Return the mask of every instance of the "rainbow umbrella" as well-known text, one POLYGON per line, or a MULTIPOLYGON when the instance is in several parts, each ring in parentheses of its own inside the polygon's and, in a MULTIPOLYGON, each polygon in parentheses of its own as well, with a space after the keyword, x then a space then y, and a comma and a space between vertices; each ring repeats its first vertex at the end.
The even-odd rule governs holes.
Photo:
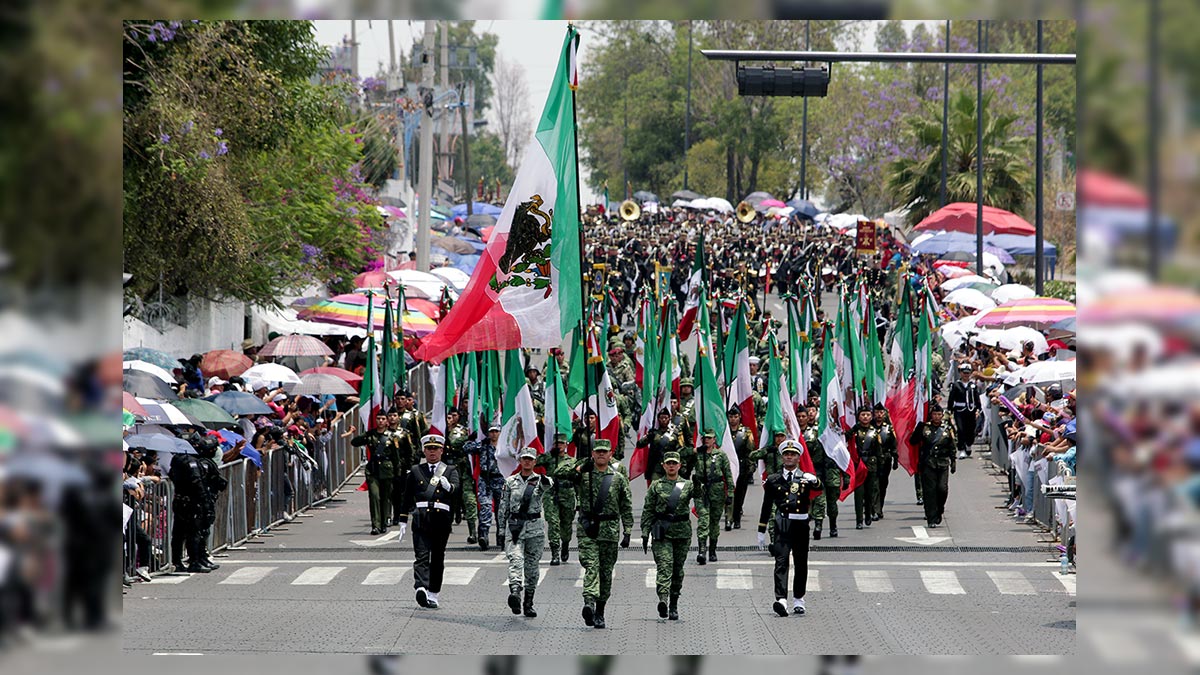
POLYGON ((1081 313, 1084 320, 1089 322, 1106 323, 1136 321, 1163 322, 1174 322, 1191 318, 1200 315, 1200 294, 1184 288, 1160 287, 1145 287, 1112 294, 1088 303, 1081 313))
MULTIPOLYGON (((298 319, 310 321, 365 328, 367 323, 368 299, 366 294, 355 293, 339 295, 316 303, 298 312, 298 319)), ((406 307, 402 323, 404 333, 421 337, 432 333, 436 328, 436 322, 421 312, 406 307)), ((375 311, 373 331, 382 331, 384 315, 383 311, 375 311)), ((377 309, 382 309, 384 298, 376 296, 375 301, 377 309)), ((388 301, 395 307, 397 302, 393 299, 388 301)))
POLYGON ((984 312, 976 323, 977 327, 1000 326, 1014 326, 1023 325, 1043 329, 1054 323, 1076 315, 1076 307, 1071 303, 1056 298, 1034 297, 1005 303, 984 312))

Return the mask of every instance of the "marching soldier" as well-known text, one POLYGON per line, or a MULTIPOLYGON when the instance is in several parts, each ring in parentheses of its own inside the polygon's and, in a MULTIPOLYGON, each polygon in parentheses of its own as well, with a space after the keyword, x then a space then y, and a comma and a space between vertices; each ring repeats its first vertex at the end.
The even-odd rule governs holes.
POLYGON ((461 490, 457 493, 453 502, 456 525, 465 517, 468 529, 467 544, 477 544, 477 525, 479 513, 475 483, 465 446, 469 438, 469 432, 465 426, 459 422, 461 416, 458 409, 448 409, 446 422, 448 429, 446 449, 443 458, 457 470, 461 481, 461 490))
POLYGON ((699 431, 695 427, 696 422, 695 413, 694 380, 690 377, 682 377, 680 380, 679 391, 679 408, 678 415, 686 426, 685 433, 685 438, 688 438, 688 434, 693 434, 699 431))
POLYGON ((885 407, 877 402, 874 409, 874 425, 878 435, 880 451, 877 473, 878 487, 875 514, 876 520, 882 520, 884 515, 884 505, 891 472, 899 468, 896 436, 885 407))
MULTIPOLYGON (((496 445, 500 431, 500 426, 494 424, 489 427, 484 441, 468 441, 464 447, 469 454, 477 455, 480 468, 478 482, 478 502, 479 508, 478 545, 483 552, 489 549, 488 535, 494 519, 494 505, 498 499, 503 486, 504 477, 500 472, 495 455, 496 445)), ((502 533, 497 530, 497 538, 502 533)))
MULTIPOLYGON (((423 413, 415 408, 413 393, 409 390, 402 390, 397 396, 400 412, 399 426, 395 428, 398 433, 398 446, 399 460, 396 464, 398 478, 402 487, 408 468, 419 461, 421 450, 420 446, 422 438, 429 433, 429 425, 423 413)), ((401 495, 393 493, 394 504, 400 503, 401 495)))
POLYGON ((458 471, 441 461, 444 448, 444 437, 432 434, 422 438, 422 446, 426 463, 411 466, 404 492, 404 506, 400 524, 401 532, 398 541, 403 539, 411 515, 414 555, 414 585, 418 606, 438 609, 445 564, 445 552, 452 526, 451 499, 460 486, 458 471))
POLYGON ((971 447, 974 441, 977 422, 977 413, 981 408, 979 383, 973 379, 973 366, 967 362, 959 365, 960 380, 951 385, 948 396, 947 405, 952 412, 955 426, 957 431, 958 459, 969 458, 971 454, 971 447))
POLYGON ((539 575, 539 564, 545 543, 545 532, 542 521, 543 498, 554 482, 552 478, 533 472, 538 458, 535 448, 526 447, 518 454, 519 472, 505 479, 500 501, 498 520, 501 546, 505 551, 509 564, 509 589, 508 605, 513 614, 520 614, 532 618, 537 616, 533 603, 539 575))
POLYGON ((704 502, 707 515, 706 527, 698 527, 698 549, 697 562, 702 565, 706 564, 705 547, 705 535, 707 532, 708 558, 717 562, 717 544, 720 532, 721 517, 727 506, 732 504, 733 496, 733 479, 729 459, 722 450, 716 447, 716 436, 713 429, 707 428, 703 432, 702 445, 697 451, 692 479, 696 486, 698 498, 704 502))
POLYGON ((948 492, 949 474, 956 472, 956 442, 949 426, 943 424, 943 409, 935 402, 930 405, 930 419, 917 425, 909 440, 918 447, 918 462, 924 497, 924 508, 928 527, 933 528, 941 524, 948 492))
POLYGON ((609 339, 609 359, 606 365, 612 385, 616 389, 628 382, 635 382, 636 378, 635 370, 630 360, 626 357, 625 348, 622 342, 616 335, 609 339))
POLYGON ((837 519, 842 473, 840 468, 826 453, 817 431, 816 422, 818 418, 818 408, 810 405, 802 410, 798 420, 803 428, 803 437, 814 465, 815 475, 822 480, 823 490, 813 498, 811 509, 811 515, 813 522, 812 540, 821 540, 823 521, 828 514, 829 526, 829 538, 838 538, 837 519))
MULTIPOLYGON (((763 462, 765 469, 765 475, 769 476, 782 470, 782 457, 779 449, 786 438, 786 434, 782 431, 776 431, 773 435, 774 442, 750 453, 749 457, 756 470, 758 462, 763 462)), ((771 544, 774 545, 776 541, 776 531, 773 516, 769 523, 768 531, 771 544)), ((769 501, 764 493, 764 505, 769 501)))
POLYGON ((850 432, 860 457, 867 470, 866 480, 854 491, 854 501, 856 520, 856 529, 862 529, 864 524, 869 527, 872 523, 874 506, 877 499, 877 469, 879 458, 878 434, 872 423, 872 413, 870 408, 863 406, 857 410, 857 422, 850 432))
POLYGON ((648 446, 646 480, 649 485, 654 479, 664 475, 661 466, 662 458, 669 452, 675 452, 679 453, 684 443, 681 431, 671 425, 671 412, 665 408, 659 411, 657 415, 657 427, 649 431, 638 443, 638 447, 648 446))
POLYGON ((381 429, 385 441, 390 447, 390 453, 393 457, 393 476, 390 482, 389 499, 390 511, 385 512, 385 520, 390 520, 391 525, 398 525, 402 507, 402 493, 406 471, 404 467, 409 466, 415 461, 410 451, 411 445, 407 436, 407 431, 401 427, 401 413, 398 407, 394 407, 383 416, 384 423, 381 429))
POLYGON ((561 469, 555 479, 573 482, 576 486, 579 516, 579 551, 580 563, 585 569, 582 616, 586 625, 601 629, 606 627, 604 611, 611 592, 612 576, 617 556, 618 539, 623 527, 624 533, 619 545, 625 549, 629 545, 633 524, 632 501, 628 480, 611 466, 611 443, 604 439, 596 439, 593 445, 590 459, 579 460, 574 468, 561 469))
POLYGON ((773 506, 778 534, 774 546, 774 583, 775 601, 772 609, 781 617, 787 617, 788 578, 789 562, 794 564, 792 583, 792 614, 805 615, 804 597, 806 593, 809 537, 808 521, 811 494, 822 489, 821 481, 813 474, 801 472, 799 465, 802 449, 798 442, 785 439, 780 448, 783 466, 782 472, 769 476, 764 486, 764 499, 758 530, 758 543, 760 551, 766 544, 767 521, 773 506))
POLYGON ((350 443, 354 447, 366 447, 368 454, 365 471, 368 488, 370 514, 372 525, 371 535, 381 534, 388 532, 389 518, 392 514, 390 500, 396 463, 399 459, 397 449, 386 432, 386 417, 378 420, 381 428, 367 431, 352 438, 350 443))
POLYGON ((701 496, 696 483, 682 478, 679 474, 680 458, 678 452, 667 452, 663 460, 664 476, 654 481, 647 490, 640 522, 643 553, 647 551, 649 538, 653 538, 652 548, 656 567, 656 590, 658 598, 657 610, 660 618, 679 620, 678 605, 684 574, 684 566, 691 540, 689 501, 694 505, 698 520, 698 537, 703 541, 709 521, 706 502, 701 496))
MULTIPOLYGON (((557 566, 568 560, 575 506, 575 490, 560 480, 552 483, 547 490, 543 490, 543 512, 545 516, 551 553, 550 566, 557 566)), ((573 470, 576 460, 567 453, 568 436, 557 432, 554 437, 554 443, 551 449, 537 458, 536 466, 543 468, 547 476, 559 475, 562 469, 573 470)))
POLYGON ((729 409, 727 418, 731 435, 739 463, 739 472, 734 491, 734 498, 731 506, 726 513, 725 532, 734 529, 740 529, 747 488, 752 481, 752 477, 755 467, 750 458, 753 450, 753 438, 747 429, 741 425, 740 410, 735 406, 729 409))

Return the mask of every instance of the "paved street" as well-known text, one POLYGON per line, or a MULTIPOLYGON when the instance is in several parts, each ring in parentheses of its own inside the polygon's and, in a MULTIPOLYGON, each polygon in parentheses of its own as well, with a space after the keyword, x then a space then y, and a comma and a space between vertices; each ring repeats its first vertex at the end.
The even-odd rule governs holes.
MULTIPOLYGON (((465 525, 455 528, 440 610, 421 610, 413 600, 410 540, 396 544, 394 534, 371 538, 365 493, 353 492, 219 559, 222 568, 212 574, 168 577, 135 586, 125 598, 124 650, 136 653, 293 653, 550 654, 605 653, 811 654, 830 653, 903 654, 1071 654, 1075 643, 1075 576, 1059 577, 1050 549, 1029 527, 1012 523, 999 508, 1001 487, 980 459, 963 461, 953 479, 945 527, 927 531, 909 478, 894 474, 885 520, 856 532, 851 499, 841 505, 840 538, 813 543, 806 617, 778 618, 771 610, 771 559, 755 547, 754 516, 748 516, 743 529, 721 534, 719 563, 704 566, 688 561, 679 623, 660 621, 654 611, 653 563, 636 545, 620 553, 606 631, 586 628, 579 616, 581 573, 574 554, 565 566, 550 567, 544 557, 535 619, 512 616, 506 606, 506 562, 494 547, 486 553, 465 544, 465 525)), ((761 503, 761 486, 754 485, 747 498, 748 512, 761 503)), ((640 506, 646 483, 635 480, 633 501, 640 506)))

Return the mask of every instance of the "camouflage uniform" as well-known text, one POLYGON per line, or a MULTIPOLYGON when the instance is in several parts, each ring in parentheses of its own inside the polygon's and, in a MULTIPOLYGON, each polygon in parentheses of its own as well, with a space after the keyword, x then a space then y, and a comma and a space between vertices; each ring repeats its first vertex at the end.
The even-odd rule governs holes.
POLYGON ((840 494, 842 472, 835 462, 827 455, 817 433, 816 426, 809 426, 804 430, 803 437, 814 465, 814 473, 823 482, 823 491, 814 498, 810 511, 813 522, 813 539, 819 539, 823 521, 828 513, 831 536, 836 536, 837 532, 838 501, 840 494))
POLYGON ((503 485, 498 512, 498 530, 506 539, 504 549, 509 562, 508 579, 511 594, 518 594, 524 589, 527 604, 532 604, 532 598, 538 582, 539 564, 545 544, 546 532, 541 518, 544 497, 554 482, 552 478, 533 472, 528 478, 518 474, 507 477, 503 485), (529 498, 526 503, 525 492, 529 491, 529 498))
POLYGON ((392 508, 390 502, 397 463, 400 459, 397 445, 391 436, 378 430, 370 430, 354 437, 350 442, 353 447, 367 446, 368 457, 365 472, 368 487, 370 515, 373 533, 386 532, 392 515, 392 508))
MULTIPOLYGON (((546 518, 548 537, 552 555, 551 564, 555 565, 567 559, 572 533, 572 523, 576 507, 575 492, 572 486, 561 481, 556 481, 544 494, 543 512, 546 518)), ((544 468, 546 475, 557 476, 561 468, 573 469, 577 461, 564 451, 552 450, 538 456, 537 466, 544 468)))
POLYGON ((698 484, 680 477, 673 482, 664 476, 650 485, 645 496, 640 525, 643 541, 653 536, 652 549, 656 567, 656 591, 659 602, 660 616, 666 616, 666 603, 670 603, 671 619, 677 618, 677 605, 683 581, 685 561, 690 547, 691 533, 689 501, 694 504, 698 520, 698 538, 704 539, 709 518, 706 504, 699 492, 698 484), (670 503, 672 494, 676 490, 680 490, 672 509, 670 503))
POLYGON ((462 488, 455 496, 452 506, 468 522, 468 543, 475 543, 479 512, 474 478, 465 446, 469 438, 469 432, 463 424, 456 424, 446 436, 446 448, 443 458, 447 463, 454 466, 460 478, 462 488))
POLYGON ((611 359, 605 364, 609 375, 611 383, 614 389, 619 389, 622 384, 629 382, 636 382, 636 372, 630 360, 626 358, 622 357, 614 364, 611 359))
POLYGON ((697 561, 704 564, 704 531, 707 529, 708 557, 715 561, 717 544, 720 532, 721 517, 727 507, 732 505, 734 488, 732 472, 728 458, 719 446, 710 450, 702 446, 697 451, 692 479, 697 488, 699 499, 704 502, 707 512, 707 527, 700 527, 698 540, 699 554, 697 561))
POLYGON ((854 503, 856 519, 856 526, 864 524, 868 526, 872 523, 874 506, 877 500, 878 485, 877 470, 879 463, 879 442, 877 430, 870 424, 856 424, 850 431, 854 438, 859 457, 865 466, 867 471, 866 479, 854 491, 854 503))
POLYGON ((467 453, 477 455, 480 469, 477 490, 479 514, 478 536, 482 547, 487 541, 487 537, 493 521, 494 505, 500 494, 503 487, 504 477, 500 472, 495 455, 495 449, 488 440, 478 441, 469 441, 464 446, 467 453))

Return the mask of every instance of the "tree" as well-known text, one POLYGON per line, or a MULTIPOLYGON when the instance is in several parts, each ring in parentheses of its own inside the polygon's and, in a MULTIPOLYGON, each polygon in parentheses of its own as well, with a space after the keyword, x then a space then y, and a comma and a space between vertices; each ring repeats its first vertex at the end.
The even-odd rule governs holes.
MULTIPOLYGON (((506 157, 502 141, 497 134, 485 131, 474 135, 471 140, 470 146, 471 180, 473 184, 465 187, 473 200, 477 185, 482 180, 486 192, 498 181, 506 189, 511 185, 514 178, 514 172, 506 157)), ((464 185, 464 177, 462 173, 462 162, 457 162, 455 168, 454 179, 457 185, 464 185)))
MULTIPOLYGON (((451 67, 448 73, 450 86, 454 86, 461 82, 474 84, 475 97, 474 113, 481 117, 490 106, 493 92, 492 76, 496 60, 496 48, 499 37, 493 33, 475 33, 475 21, 438 21, 433 54, 434 71, 436 82, 440 87, 441 43, 441 28, 448 25, 448 43, 452 52, 455 48, 476 50, 477 68, 468 68, 460 61, 457 67, 451 67)), ((422 46, 422 39, 414 40, 413 49, 410 53, 409 67, 404 70, 407 81, 420 83, 422 79, 422 65, 411 56, 422 46)))
MULTIPOLYGON (((1019 213, 1025 211, 1032 200, 1031 169, 1027 160, 1030 143, 1028 137, 1015 134, 1016 115, 995 114, 990 106, 993 96, 987 93, 983 100, 984 204, 1019 213)), ((897 204, 906 205, 911 209, 909 220, 915 224, 937 208, 940 185, 941 150, 941 117, 939 109, 933 108, 907 118, 908 136, 915 141, 921 154, 915 159, 904 158, 891 162, 887 188, 897 204)), ((949 202, 976 202, 976 118, 975 95, 961 91, 950 103, 947 181, 947 198, 949 202)))
MULTIPOLYGON (((881 52, 893 52, 900 51, 907 41, 908 37, 901 21, 897 20, 889 20, 880 24, 876 30, 875 38, 877 50, 881 52)), ((924 24, 918 24, 919 28, 924 24)))
POLYGON ((531 103, 524 71, 519 64, 499 56, 496 63, 495 74, 495 84, 497 92, 495 110, 499 128, 498 133, 505 157, 511 166, 515 166, 520 160, 524 146, 531 136, 532 130, 531 103))

